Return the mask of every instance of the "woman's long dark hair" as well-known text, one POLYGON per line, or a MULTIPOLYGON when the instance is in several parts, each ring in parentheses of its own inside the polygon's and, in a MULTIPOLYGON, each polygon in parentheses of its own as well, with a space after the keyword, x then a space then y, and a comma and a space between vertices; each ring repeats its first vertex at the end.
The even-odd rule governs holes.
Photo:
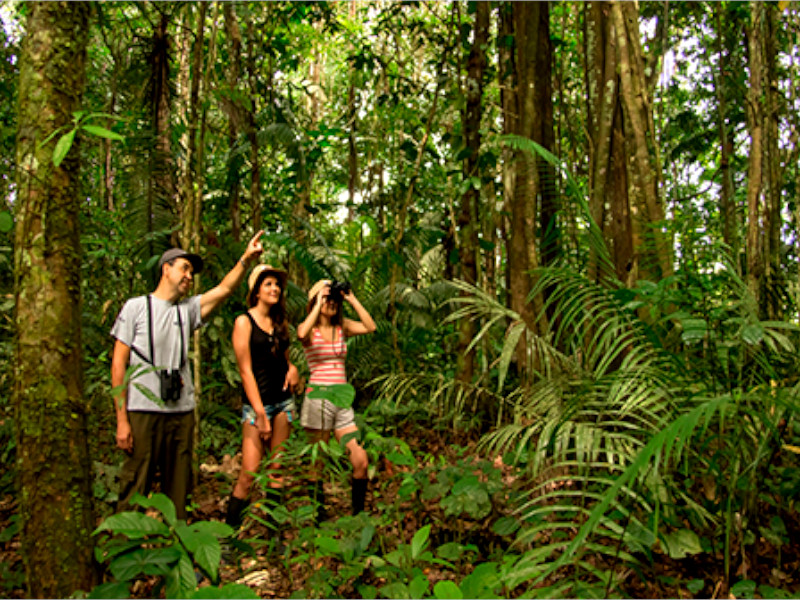
POLYGON ((281 290, 278 302, 270 307, 268 315, 272 321, 274 330, 274 336, 279 343, 273 348, 273 353, 277 353, 278 349, 282 342, 288 341, 290 337, 288 324, 286 316, 287 315, 286 304, 285 290, 281 280, 272 273, 266 271, 258 277, 248 297, 248 303, 251 308, 257 304, 256 296, 263 282, 267 277, 271 277, 275 278, 281 290))

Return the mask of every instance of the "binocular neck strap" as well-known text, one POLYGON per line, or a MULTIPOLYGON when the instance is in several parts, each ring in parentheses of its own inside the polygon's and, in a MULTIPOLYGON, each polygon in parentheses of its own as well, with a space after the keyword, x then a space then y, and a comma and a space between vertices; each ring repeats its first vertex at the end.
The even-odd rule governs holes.
MULTIPOLYGON (((147 296, 148 324, 148 329, 149 347, 151 360, 151 364, 155 366, 155 360, 153 334, 152 309, 151 296, 149 293, 147 296)), ((175 307, 177 314, 179 329, 179 334, 181 349, 180 353, 181 357, 180 370, 184 367, 187 357, 185 346, 182 319, 181 312, 178 305, 175 303, 175 307)))

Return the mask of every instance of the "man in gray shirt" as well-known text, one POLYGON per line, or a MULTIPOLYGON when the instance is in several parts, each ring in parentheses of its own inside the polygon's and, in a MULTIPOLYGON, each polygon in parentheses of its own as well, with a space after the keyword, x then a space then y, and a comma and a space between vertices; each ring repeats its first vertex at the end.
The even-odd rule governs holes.
POLYGON ((191 490, 195 400, 190 365, 187 354, 191 333, 205 322, 209 314, 234 292, 243 279, 249 265, 261 255, 263 248, 260 241, 263 231, 259 231, 250 241, 242 257, 217 286, 201 295, 184 298, 192 287, 193 275, 201 271, 204 261, 198 256, 176 248, 165 251, 159 262, 160 280, 153 294, 129 299, 120 312, 110 334, 115 338, 111 370, 117 425, 117 444, 127 455, 122 467, 118 509, 125 510, 133 493, 149 494, 156 472, 160 473, 161 490, 174 502, 178 518, 186 519, 186 499, 191 490), (127 386, 123 385, 129 364, 133 368, 127 386))

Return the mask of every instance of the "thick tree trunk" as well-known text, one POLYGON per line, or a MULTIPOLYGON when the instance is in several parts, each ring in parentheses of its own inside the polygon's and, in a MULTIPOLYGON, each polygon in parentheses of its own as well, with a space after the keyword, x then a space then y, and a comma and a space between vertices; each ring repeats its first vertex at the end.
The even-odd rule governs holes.
MULTIPOLYGON (((659 192, 660 171, 652 109, 638 30, 638 9, 636 3, 611 1, 586 4, 586 43, 589 127, 591 142, 589 193, 592 217, 601 229, 610 248, 617 278, 629 285, 642 278, 657 280, 672 273, 672 255, 670 242, 664 230, 664 211, 659 192)), ((590 264, 590 277, 596 280, 602 276, 596 255, 590 264)))
POLYGON ((656 142, 651 101, 648 92, 644 63, 639 34, 639 16, 637 3, 613 1, 611 13, 613 25, 616 35, 614 41, 619 61, 620 96, 622 104, 627 152, 630 160, 628 174, 631 223, 634 229, 634 242, 639 259, 638 269, 640 277, 656 280, 669 276, 673 271, 671 245, 663 230, 665 215, 659 192, 660 164, 656 142))
MULTIPOLYGON (((521 315, 529 330, 539 333, 547 329, 547 316, 542 312, 543 300, 539 295, 530 304, 527 299, 533 283, 530 272, 540 265, 540 253, 547 252, 548 261, 555 260, 558 244, 557 207, 555 201, 555 173, 553 167, 539 158, 526 153, 508 151, 504 166, 503 179, 507 210, 509 214, 508 271, 511 275, 508 281, 510 307, 521 315)), ((552 56, 549 29, 549 3, 510 2, 500 6, 500 39, 513 39, 513 48, 501 44, 500 67, 504 132, 527 137, 552 151, 554 142, 552 119, 552 56)), ((523 338, 517 350, 517 362, 522 370, 531 364, 527 353, 528 343, 523 338)))
MULTIPOLYGON (((632 266, 633 248, 627 203, 627 186, 625 177, 619 178, 619 171, 625 172, 624 146, 619 142, 624 138, 619 117, 619 87, 617 79, 617 60, 610 37, 608 3, 592 2, 584 5, 586 73, 588 96, 587 108, 590 143, 589 186, 589 202, 592 219, 604 233, 614 261, 617 278, 625 282, 632 266), (610 223, 615 223, 622 234, 612 237, 608 233, 610 223)), ((589 268, 589 277, 596 282, 605 274, 593 247, 589 268)))
POLYGON ((78 2, 35 2, 28 4, 27 32, 20 63, 17 151, 17 219, 15 245, 15 307, 16 344, 14 394, 20 529, 28 592, 31 597, 70 597, 75 590, 91 590, 96 578, 92 555, 93 541, 92 476, 88 445, 87 403, 83 395, 82 366, 79 208, 80 204, 78 151, 74 146, 58 168, 51 163, 55 140, 42 147, 41 142, 58 128, 71 126, 73 111, 79 110, 84 83, 89 4, 78 2))
MULTIPOLYGON (((530 133, 529 137, 551 152, 554 150, 555 142, 553 109, 552 62, 553 51, 550 30, 550 2, 520 2, 514 4, 515 14, 523 12, 523 6, 531 9, 530 19, 531 25, 527 45, 532 52, 526 56, 528 65, 525 79, 529 83, 530 93, 526 95, 525 109, 521 117, 521 126, 530 133)), ((555 167, 537 156, 536 163, 537 196, 541 199, 538 219, 538 250, 534 247, 528 248, 543 265, 552 265, 560 255, 560 229, 557 217, 559 210, 557 199, 556 178, 555 167)), ((521 22, 516 29, 521 28, 521 22)))
MULTIPOLYGON (((464 161, 463 172, 466 181, 474 178, 480 179, 479 159, 481 148, 481 135, 480 131, 485 72, 487 61, 486 52, 489 30, 489 3, 481 0, 476 3, 473 41, 468 60, 465 88, 466 105, 463 116, 463 127, 464 145, 470 152, 464 161)), ((461 198, 461 206, 457 221, 459 229, 460 244, 459 253, 462 279, 474 285, 477 281, 477 258, 479 250, 478 234, 480 221, 478 216, 480 199, 480 185, 470 184, 461 198)), ((460 381, 471 382, 474 372, 474 351, 466 351, 475 334, 475 324, 470 320, 465 318, 460 322, 459 331, 457 376, 460 381)))

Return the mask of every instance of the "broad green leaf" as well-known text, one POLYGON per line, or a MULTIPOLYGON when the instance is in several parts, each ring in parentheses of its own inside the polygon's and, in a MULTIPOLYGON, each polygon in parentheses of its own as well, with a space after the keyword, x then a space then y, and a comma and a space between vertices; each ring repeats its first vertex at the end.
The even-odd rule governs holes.
POLYGON ((449 581, 440 581, 436 583, 433 590, 435 598, 442 600, 452 599, 459 600, 464 598, 462 591, 456 583, 449 581))
POLYGON ((188 555, 187 556, 184 552, 178 562, 166 577, 166 598, 184 598, 197 587, 197 582, 194 567, 188 555))
POLYGON ((105 138, 117 141, 124 141, 124 137, 118 134, 103 127, 98 126, 94 125, 85 124, 81 126, 85 131, 93 135, 103 138, 105 138))
POLYGON ((425 548, 427 544, 430 533, 431 526, 429 523, 417 531, 412 538, 411 547, 412 559, 416 560, 425 548))
POLYGON ((469 575, 462 580, 459 587, 464 598, 493 598, 497 597, 495 590, 500 585, 500 579, 497 571, 498 563, 491 562, 478 564, 475 568, 469 575))
POLYGON ((6 211, 0 211, 0 233, 8 233, 13 229, 14 225, 14 221, 12 216, 10 212, 6 211))
POLYGON ((220 588, 209 586, 198 589, 190 598, 199 599, 257 599, 261 597, 246 585, 237 583, 228 583, 220 588))
POLYGON ((162 514, 169 525, 173 526, 177 523, 176 510, 172 500, 168 498, 165 494, 159 493, 152 494, 149 498, 137 493, 131 499, 131 504, 139 505, 145 508, 155 508, 162 514))
POLYGON ((120 582, 109 582, 101 584, 93 588, 87 597, 89 599, 125 599, 130 597, 130 585, 128 581, 124 581, 120 582))
POLYGON ((183 554, 179 549, 172 547, 158 548, 138 549, 118 557, 111 562, 109 568, 117 580, 129 580, 139 575, 165 575, 183 554))
POLYGON ((764 328, 759 324, 751 324, 744 327, 742 331, 742 338, 748 345, 755 345, 761 342, 764 336, 764 328))
POLYGON ((700 341, 707 335, 708 329, 708 323, 703 319, 692 318, 683 320, 681 322, 683 329, 681 337, 684 342, 689 342, 700 341))
POLYGON ((412 457, 400 452, 395 451, 391 451, 385 455, 386 459, 396 465, 403 466, 416 466, 416 460, 412 457))
MULTIPOLYGON (((404 554, 399 550, 395 550, 390 552, 384 556, 385 561, 392 565, 396 567, 402 568, 404 561, 404 554)), ((376 566, 380 566, 377 560, 374 560, 379 557, 373 557, 373 562, 376 566)))
POLYGON ((436 549, 436 554, 441 558, 453 562, 460 559, 464 552, 464 547, 462 544, 455 542, 448 542, 441 545, 436 549))
POLYGON ((408 600, 413 598, 407 585, 401 582, 394 582, 380 588, 380 592, 387 598, 397 600, 408 600))
POLYGON ((497 535, 504 536, 512 534, 520 527, 520 523, 518 519, 513 517, 506 516, 500 518, 493 524, 492 529, 497 535))
POLYGON ((423 500, 434 500, 440 498, 448 492, 449 486, 443 483, 435 483, 426 486, 423 492, 422 497, 423 500))
POLYGON ((315 539, 315 545, 322 550, 323 550, 332 555, 336 555, 340 553, 340 544, 336 539, 322 536, 315 539))
POLYGON ((469 490, 480 489, 481 483, 477 476, 473 475, 469 475, 458 480, 452 489, 452 494, 458 494, 469 493, 469 490))
POLYGON ((356 589, 361 597, 365 600, 371 600, 377 598, 377 587, 370 585, 365 585, 361 584, 356 586, 356 589))
POLYGON ((220 544, 217 538, 201 532, 199 535, 205 537, 205 541, 197 546, 196 550, 192 553, 195 561, 209 576, 211 580, 216 582, 218 578, 218 570, 222 554, 220 544))
POLYGON ((698 554, 703 552, 699 538, 696 533, 688 529, 680 529, 663 536, 663 541, 667 552, 672 559, 680 559, 684 558, 688 555, 698 554))
POLYGON ((140 547, 143 542, 141 538, 138 538, 133 540, 111 539, 103 546, 95 546, 95 556, 98 562, 106 562, 118 555, 129 551, 134 548, 140 547))
POLYGON ((687 589, 693 594, 697 595, 701 591, 705 585, 705 580, 701 579, 694 579, 687 582, 686 585, 687 589))
POLYGON ((316 385, 308 387, 307 397, 315 399, 324 399, 329 401, 336 406, 340 408, 349 408, 352 404, 355 397, 355 388, 349 384, 333 384, 329 385, 316 385))
POLYGON ((756 583, 751 580, 743 580, 732 585, 729 591, 734 598, 753 598, 756 590, 756 583))
POLYGON ((231 536, 234 532, 233 528, 224 523, 215 521, 201 521, 192 524, 191 527, 196 531, 206 533, 218 538, 226 538, 231 536))
POLYGON ((115 534, 120 534, 125 535, 130 538, 141 538, 155 535, 164 536, 169 535, 169 529, 163 522, 138 512, 123 512, 111 516, 104 520, 98 528, 92 534, 96 534, 103 531, 109 531, 115 534))
POLYGON ((72 146, 76 133, 77 129, 72 129, 72 130, 61 136, 56 144, 53 154, 52 160, 55 167, 58 167, 64 159, 72 146))
POLYGON ((412 598, 423 598, 426 596, 430 583, 426 576, 423 574, 418 574, 410 583, 408 589, 412 598))
POLYGON ((376 532, 376 528, 373 525, 369 524, 363 528, 360 536, 358 549, 360 554, 367 550, 376 532))
POLYGON ((444 510, 446 516, 459 516, 468 509, 466 505, 467 499, 466 495, 455 495, 451 494, 441 500, 440 505, 444 510))

